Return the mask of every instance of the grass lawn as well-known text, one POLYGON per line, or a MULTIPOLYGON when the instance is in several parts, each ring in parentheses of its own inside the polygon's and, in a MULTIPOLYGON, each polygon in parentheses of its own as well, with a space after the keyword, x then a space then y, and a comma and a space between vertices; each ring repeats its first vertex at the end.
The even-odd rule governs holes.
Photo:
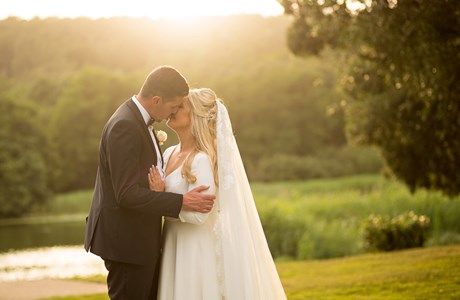
POLYGON ((277 263, 278 269, 289 300, 301 299, 344 299, 348 300, 369 299, 383 300, 396 299, 460 299, 460 245, 408 250, 396 252, 359 255, 345 258, 324 260, 277 263))
MULTIPOLYGON (((460 299, 460 245, 448 246, 414 249, 396 252, 364 254, 337 259, 277 262, 277 268, 289 300, 311 299, 328 300, 357 300, 364 299, 368 300, 425 299, 460 299)), ((47 300, 105 300, 110 299, 105 295, 90 295, 70 297, 52 298, 47 300)), ((99 282, 106 282, 103 276, 84 279, 99 282)))

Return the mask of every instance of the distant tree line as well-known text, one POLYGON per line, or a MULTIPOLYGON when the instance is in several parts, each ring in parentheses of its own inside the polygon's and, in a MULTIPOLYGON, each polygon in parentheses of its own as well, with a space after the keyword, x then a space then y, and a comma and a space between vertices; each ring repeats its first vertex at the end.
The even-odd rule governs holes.
MULTIPOLYGON (((344 111, 340 103, 345 95, 337 88, 338 76, 335 67, 338 57, 331 51, 320 58, 300 59, 290 54, 286 46, 285 32, 290 21, 284 17, 235 16, 223 18, 207 18, 195 23, 120 18, 95 20, 83 19, 35 19, 28 21, 12 18, 0 21, 0 109, 2 116, 0 124, 0 216, 18 216, 41 204, 52 194, 93 187, 97 165, 99 140, 103 125, 118 106, 138 91, 146 75, 158 65, 174 65, 185 75, 192 87, 209 87, 215 90, 229 108, 235 133, 250 179, 254 181, 297 180, 375 172, 382 166, 377 152, 367 147, 348 147, 345 132, 344 111)), ((165 147, 177 142, 173 132, 160 123, 159 128, 167 130, 169 137, 165 147)))

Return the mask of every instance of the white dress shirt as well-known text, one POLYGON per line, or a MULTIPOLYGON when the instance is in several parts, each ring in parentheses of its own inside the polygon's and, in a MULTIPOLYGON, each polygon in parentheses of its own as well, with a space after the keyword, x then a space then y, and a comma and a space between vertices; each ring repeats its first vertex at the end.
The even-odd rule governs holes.
MULTIPOLYGON (((162 177, 164 177, 164 172, 162 166, 162 161, 160 149, 154 136, 154 129, 152 125, 150 125, 149 127, 148 125, 148 130, 151 136, 153 143, 154 144, 157 156, 157 162, 156 166, 162 177)), ((146 125, 148 124, 151 119, 150 115, 147 111, 140 103, 136 96, 132 96, 132 100, 136 105, 141 113, 146 125)))

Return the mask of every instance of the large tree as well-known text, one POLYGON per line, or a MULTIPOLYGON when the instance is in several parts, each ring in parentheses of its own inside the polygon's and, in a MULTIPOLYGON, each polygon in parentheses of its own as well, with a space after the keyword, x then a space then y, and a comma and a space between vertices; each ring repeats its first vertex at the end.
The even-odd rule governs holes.
POLYGON ((24 99, 17 95, 12 95, 4 91, 8 88, 4 80, 0 76, 0 110, 2 113, 0 120, 0 217, 11 217, 20 216, 28 212, 40 204, 44 203, 48 195, 46 170, 45 155, 43 150, 46 148, 46 140, 43 133, 43 129, 37 112, 39 109, 37 105, 24 99))
POLYGON ((285 13, 294 17, 288 32, 288 43, 292 52, 298 55, 318 54, 325 48, 335 48, 346 54, 343 86, 350 96, 346 110, 348 119, 348 134, 357 142, 378 145, 391 171, 413 190, 420 187, 440 190, 451 196, 460 194, 460 0, 440 0, 436 1, 414 0, 280 0, 285 9, 285 13))

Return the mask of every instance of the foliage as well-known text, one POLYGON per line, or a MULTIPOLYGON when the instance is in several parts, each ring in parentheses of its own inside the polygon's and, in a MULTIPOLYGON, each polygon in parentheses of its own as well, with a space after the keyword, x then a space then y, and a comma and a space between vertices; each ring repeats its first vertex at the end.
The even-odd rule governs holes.
POLYGON ((270 250, 273 257, 298 257, 298 244, 305 230, 304 222, 297 216, 292 215, 290 216, 286 216, 283 211, 274 207, 266 208, 261 215, 261 219, 263 220, 263 227, 266 234, 267 241, 270 246, 270 250))
POLYGON ((46 200, 48 195, 45 160, 42 146, 46 146, 46 141, 40 127, 41 125, 37 116, 37 107, 31 103, 17 97, 15 97, 0 90, 0 110, 2 113, 0 120, 0 217, 13 217, 22 215, 31 210, 36 205, 42 203, 46 200))
POLYGON ((319 153, 313 156, 298 156, 283 154, 278 154, 260 159, 258 166, 252 172, 252 180, 263 181, 300 180, 319 178, 324 178, 341 177, 355 174, 372 173, 377 173, 382 169, 381 160, 377 153, 372 149, 368 148, 349 146, 337 149, 324 149, 322 153, 319 153))
POLYGON ((50 162, 50 169, 54 171, 52 178, 52 186, 54 191, 60 192, 91 187, 94 183, 97 168, 98 158, 99 141, 103 126, 110 116, 122 102, 132 96, 131 91, 132 86, 128 76, 121 77, 103 70, 88 67, 83 69, 66 81, 57 100, 57 104, 51 114, 49 134, 54 145, 55 159, 50 162))
POLYGON ((460 197, 450 199, 438 192, 432 192, 420 190, 413 194, 403 185, 395 181, 375 176, 358 176, 324 180, 311 180, 303 182, 259 183, 251 184, 259 213, 272 254, 277 258, 286 256, 296 259, 311 259, 347 256, 368 251, 362 239, 362 225, 371 214, 380 215, 396 216, 412 210, 417 215, 423 215, 430 219, 430 227, 426 232, 426 245, 430 246, 453 243, 458 243, 460 235, 460 223, 457 218, 460 213, 460 197))
POLYGON ((422 215, 415 215, 413 211, 410 211, 391 218, 389 216, 375 215, 370 215, 363 227, 363 236, 365 247, 370 250, 389 251, 408 248, 419 247, 423 246, 426 238, 426 234, 429 228, 429 218, 422 215))
POLYGON ((458 84, 460 77, 460 1, 450 0, 433 2, 420 0, 374 0, 344 1, 340 0, 310 1, 280 0, 288 14, 295 18, 288 33, 288 43, 291 51, 299 55, 319 54, 322 49, 330 47, 343 50, 346 54, 343 82, 343 88, 348 92, 349 98, 346 108, 348 132, 355 142, 376 145, 380 148, 389 168, 413 190, 422 187, 441 190, 451 197, 460 193, 460 177, 457 168, 460 164, 460 118, 460 88, 458 84))

